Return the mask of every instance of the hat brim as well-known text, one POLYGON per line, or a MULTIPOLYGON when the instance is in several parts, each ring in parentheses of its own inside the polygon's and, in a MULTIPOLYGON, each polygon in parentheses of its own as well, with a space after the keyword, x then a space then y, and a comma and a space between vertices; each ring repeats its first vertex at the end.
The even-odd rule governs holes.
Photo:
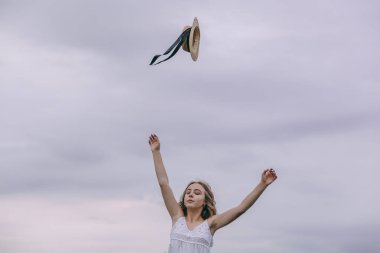
POLYGON ((196 61, 198 57, 199 52, 200 36, 200 30, 198 21, 196 17, 195 17, 193 21, 193 22, 192 26, 186 26, 183 28, 183 32, 184 31, 189 28, 191 28, 190 34, 189 37, 189 42, 188 44, 186 40, 182 45, 182 49, 185 51, 190 53, 193 60, 194 61, 196 61))
POLYGON ((193 23, 190 34, 189 41, 189 47, 190 53, 193 60, 194 61, 196 61, 198 57, 199 52, 200 38, 200 30, 198 21, 196 17, 195 16, 193 23))

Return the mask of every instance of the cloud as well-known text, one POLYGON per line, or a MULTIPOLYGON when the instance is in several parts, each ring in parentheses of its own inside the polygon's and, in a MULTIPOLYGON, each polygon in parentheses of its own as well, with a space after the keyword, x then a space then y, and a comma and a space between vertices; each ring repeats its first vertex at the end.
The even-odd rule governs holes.
POLYGON ((156 132, 162 140, 162 152, 175 196, 179 197, 188 181, 202 178, 212 185, 221 212, 239 203, 258 182, 262 168, 275 167, 281 177, 260 199, 254 208, 229 227, 216 235, 214 251, 223 252, 261 251, 266 252, 302 252, 309 251, 345 252, 363 247, 369 252, 378 251, 373 242, 379 205, 373 201, 379 193, 376 180, 379 144, 379 75, 377 69, 379 62, 378 3, 374 1, 321 1, 317 3, 268 1, 264 2, 229 1, 196 1, 190 5, 186 2, 126 1, 64 1, 2 1, 0 11, 0 110, 1 120, 0 143, 0 175, 1 217, 0 245, 10 252, 98 252, 109 251, 156 252, 157 248, 166 251, 170 224, 158 188, 147 140, 150 133, 156 132), (199 60, 194 64, 188 53, 181 51, 171 60, 154 67, 148 66, 151 57, 164 51, 177 38, 183 26, 192 22, 194 16, 198 16, 202 34, 199 60), (149 234, 152 244, 147 245, 140 235, 149 234))
POLYGON ((25 195, 19 195, 11 198, 1 197, 2 205, 0 209, 2 228, 2 240, 2 245, 9 253, 18 252, 68 252, 77 251, 106 252, 110 250, 114 252, 156 252, 160 247, 163 253, 169 239, 157 233, 158 229, 169 230, 170 224, 162 222, 158 217, 165 216, 161 207, 147 200, 143 201, 129 199, 112 199, 94 200, 83 199, 57 200, 25 195), (141 226, 151 222, 149 228, 141 226), (146 244, 147 239, 150 243, 146 244))

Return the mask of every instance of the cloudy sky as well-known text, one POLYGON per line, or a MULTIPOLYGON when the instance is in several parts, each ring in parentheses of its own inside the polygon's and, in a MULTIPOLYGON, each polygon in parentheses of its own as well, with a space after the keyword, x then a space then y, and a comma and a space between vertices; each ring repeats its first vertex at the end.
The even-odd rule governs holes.
POLYGON ((147 143, 149 134, 158 133, 162 143, 162 153, 173 191, 178 198, 191 179, 204 179, 211 185, 216 196, 218 212, 222 212, 238 204, 258 183, 262 169, 274 167, 279 176, 250 210, 233 223, 216 233, 212 252, 313 253, 379 252, 380 212, 378 179, 379 175, 380 151, 380 2, 373 0, 210 1, 85 0, 45 1, 0 0, 0 252, 5 253, 123 253, 127 252, 162 253, 167 251, 171 222, 164 206, 156 180, 150 151, 147 143), (181 50, 171 60, 153 67, 148 65, 152 57, 165 51, 195 16, 199 19, 201 34, 200 54, 197 62, 192 61, 189 54, 181 50))

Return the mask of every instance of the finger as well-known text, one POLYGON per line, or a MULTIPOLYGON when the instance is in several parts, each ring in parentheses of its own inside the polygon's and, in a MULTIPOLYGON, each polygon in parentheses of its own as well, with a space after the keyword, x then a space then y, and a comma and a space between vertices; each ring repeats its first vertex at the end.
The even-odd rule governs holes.
POLYGON ((269 171, 269 169, 265 169, 262 174, 262 176, 267 176, 267 174, 269 171))

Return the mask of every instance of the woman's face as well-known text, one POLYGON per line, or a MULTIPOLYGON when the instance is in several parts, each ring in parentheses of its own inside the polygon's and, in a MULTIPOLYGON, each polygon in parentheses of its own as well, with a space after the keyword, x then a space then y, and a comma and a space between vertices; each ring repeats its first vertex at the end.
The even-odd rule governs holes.
POLYGON ((205 190, 202 185, 201 185, 197 183, 194 183, 189 186, 188 187, 185 192, 184 203, 184 204, 188 209, 191 208, 196 208, 203 207, 205 202, 205 190))

